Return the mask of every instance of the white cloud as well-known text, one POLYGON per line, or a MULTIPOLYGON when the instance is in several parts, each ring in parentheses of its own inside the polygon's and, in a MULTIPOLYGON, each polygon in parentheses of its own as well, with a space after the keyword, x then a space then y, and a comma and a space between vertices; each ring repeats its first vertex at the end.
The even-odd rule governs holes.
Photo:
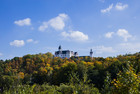
POLYGON ((88 39, 88 35, 84 34, 83 32, 77 31, 70 31, 69 33, 66 32, 62 32, 61 34, 63 37, 69 39, 67 40, 72 40, 80 42, 87 41, 88 39))
POLYGON ((4 54, 0 53, 0 57, 1 56, 4 54))
MULTIPOLYGON (((59 31, 64 31, 65 25, 66 27, 66 22, 69 18, 67 14, 61 13, 63 14, 59 14, 57 17, 53 18, 46 22, 43 22, 41 26, 38 28, 40 32, 41 31, 45 31, 45 30, 50 28, 50 27, 56 30, 56 31, 61 30, 59 31)), ((61 32, 61 36, 65 37, 64 38, 64 39, 69 40, 81 42, 89 40, 88 39, 88 35, 87 35, 82 32, 78 31, 73 31, 72 28, 70 32, 61 32)))
POLYGON ((117 51, 115 50, 111 47, 100 46, 96 46, 91 48, 94 49, 97 54, 108 53, 115 53, 117 51))
POLYGON ((27 43, 33 42, 33 39, 29 39, 28 38, 27 43))
POLYGON ((25 41, 28 43, 32 43, 37 44, 39 42, 32 39, 29 39, 25 41))
POLYGON ((25 18, 27 19, 19 20, 14 22, 15 24, 21 26, 26 26, 24 25, 28 26, 31 25, 31 19, 29 18, 25 18))
POLYGON ((109 32, 105 34, 105 37, 108 38, 112 38, 112 35, 115 33, 113 32, 109 32))
POLYGON ((43 22, 43 24, 39 27, 39 31, 45 31, 49 26, 56 30, 63 30, 65 26, 65 20, 69 19, 68 18, 68 15, 67 15, 63 13, 64 14, 60 14, 56 17, 51 19, 47 22, 43 22))
POLYGON ((24 40, 15 40, 12 42, 10 42, 10 45, 13 46, 20 47, 25 45, 24 40))
POLYGON ((64 22, 66 18, 67 20, 68 16, 65 14, 59 14, 59 16, 50 20, 49 22, 50 26, 57 30, 63 30, 64 26, 65 28, 65 23, 64 22))
POLYGON ((109 7, 105 9, 103 9, 102 8, 101 13, 105 13, 110 12, 113 7, 113 4, 112 4, 110 5, 109 6, 109 7))
POLYGON ((117 10, 123 10, 127 8, 129 6, 127 4, 117 3, 115 7, 117 10))
POLYGON ((48 22, 43 22, 41 26, 39 27, 39 31, 45 31, 48 27, 48 22))
POLYGON ((107 32, 104 36, 107 38, 112 38, 113 35, 115 35, 123 38, 126 43, 128 40, 128 39, 135 40, 136 38, 137 37, 133 36, 130 34, 129 33, 127 30, 123 29, 118 29, 118 31, 116 32, 107 32))
POLYGON ((128 40, 128 38, 132 38, 132 34, 131 36, 128 31, 124 29, 120 29, 117 31, 117 35, 125 39, 123 40, 126 41, 128 40))

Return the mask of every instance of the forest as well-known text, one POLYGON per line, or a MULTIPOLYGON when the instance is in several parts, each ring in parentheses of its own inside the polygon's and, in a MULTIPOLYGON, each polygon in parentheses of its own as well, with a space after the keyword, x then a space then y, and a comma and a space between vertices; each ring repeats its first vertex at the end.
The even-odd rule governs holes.
POLYGON ((105 58, 101 57, 94 57, 92 58, 87 56, 85 57, 72 57, 69 59, 66 58, 64 59, 58 57, 54 57, 50 52, 43 54, 42 53, 33 55, 28 54, 22 57, 14 57, 13 59, 7 60, 0 60, 0 93, 3 94, 140 94, 140 53, 131 54, 119 55, 116 57, 109 57, 105 58))

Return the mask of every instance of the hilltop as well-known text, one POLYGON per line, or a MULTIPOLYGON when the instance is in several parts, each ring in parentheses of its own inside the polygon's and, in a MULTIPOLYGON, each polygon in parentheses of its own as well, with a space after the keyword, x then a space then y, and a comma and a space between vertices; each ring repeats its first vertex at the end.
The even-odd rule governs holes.
MULTIPOLYGON (((15 57, 12 59, 3 61, 2 59, 0 62, 0 83, 1 93, 5 87, 6 90, 11 90, 11 86, 24 85, 31 85, 31 86, 36 84, 41 85, 47 83, 51 86, 53 85, 62 87, 61 86, 62 83, 68 86, 67 88, 74 83, 77 83, 78 86, 81 83, 78 81, 87 81, 82 84, 89 86, 86 88, 90 88, 90 85, 94 84, 95 85, 91 88, 94 89, 97 93, 99 89, 100 93, 109 91, 111 92, 117 92, 115 89, 117 88, 115 84, 117 84, 116 80, 120 81, 119 77, 123 77, 126 72, 128 72, 128 76, 132 79, 132 83, 134 82, 136 84, 134 79, 139 79, 137 75, 140 71, 140 53, 121 55, 120 55, 116 57, 109 57, 105 58, 101 57, 93 57, 93 58, 86 56, 88 57, 78 57, 76 58, 72 57, 69 59, 66 58, 64 59, 58 57, 54 57, 53 54, 49 53, 31 55, 29 54, 22 57, 15 57), (110 91, 104 89, 107 89, 105 86, 106 85, 107 77, 108 79, 108 89, 111 87, 114 87, 113 91, 109 90, 110 91), (136 78, 134 77, 133 79, 133 74, 136 75, 136 78), (130 77, 129 73, 132 73, 130 77), (78 80, 75 79, 80 79, 78 80)), ((123 90, 122 88, 127 88, 126 93, 127 91, 128 93, 130 86, 133 88, 133 84, 130 84, 129 80, 126 79, 128 83, 122 82, 120 83, 125 85, 124 86, 124 87, 118 89, 123 90), (130 85, 129 88, 128 89, 126 85, 130 85)), ((85 88, 87 87, 83 87, 81 88, 85 88)), ((74 84, 72 85, 75 86, 74 84)), ((85 94, 87 93, 82 93, 85 94)))

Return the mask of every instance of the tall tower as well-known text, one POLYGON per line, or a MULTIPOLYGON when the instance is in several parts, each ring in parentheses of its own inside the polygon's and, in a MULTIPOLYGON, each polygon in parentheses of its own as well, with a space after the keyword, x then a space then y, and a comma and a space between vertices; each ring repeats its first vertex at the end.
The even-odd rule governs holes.
POLYGON ((92 56, 93 54, 93 52, 91 48, 90 53, 90 57, 94 57, 92 56))
POLYGON ((61 53, 62 52, 61 45, 58 47, 58 51, 61 53))

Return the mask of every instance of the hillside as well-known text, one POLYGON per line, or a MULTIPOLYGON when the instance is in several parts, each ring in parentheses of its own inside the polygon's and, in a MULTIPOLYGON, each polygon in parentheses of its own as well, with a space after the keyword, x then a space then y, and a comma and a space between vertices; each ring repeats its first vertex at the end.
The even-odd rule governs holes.
POLYGON ((33 92, 40 93, 46 92, 47 94, 50 92, 59 92, 59 94, 96 94, 100 93, 105 94, 121 94, 122 90, 126 94, 130 91, 130 94, 138 94, 139 92, 139 86, 140 80, 139 76, 140 68, 140 54, 138 53, 132 54, 120 55, 116 57, 110 57, 106 58, 98 57, 94 58, 86 57, 82 57, 76 58, 72 57, 69 59, 63 59, 56 57, 53 58, 53 55, 50 53, 47 53, 43 54, 29 55, 29 54, 22 57, 16 57, 10 60, 0 61, 0 92, 6 93, 7 92, 16 92, 14 91, 25 93, 24 91, 28 92, 29 93, 28 90, 33 92), (79 93, 74 93, 77 91, 79 93), (21 85, 20 87, 18 86, 21 85), (17 91, 20 90, 22 91, 17 91))

